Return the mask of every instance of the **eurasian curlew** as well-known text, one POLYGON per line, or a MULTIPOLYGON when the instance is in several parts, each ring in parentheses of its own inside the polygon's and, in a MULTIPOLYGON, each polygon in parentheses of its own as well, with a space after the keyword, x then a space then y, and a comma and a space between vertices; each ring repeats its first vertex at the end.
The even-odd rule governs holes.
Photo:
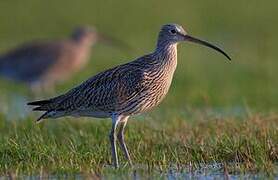
POLYGON ((223 54, 230 60, 230 57, 223 51, 217 47, 211 44, 188 35, 186 31, 179 25, 175 24, 162 25, 158 38, 156 49, 151 53, 138 58, 128 63, 117 66, 100 73, 96 75, 64 94, 47 100, 38 101, 27 103, 36 106, 33 110, 38 111, 46 111, 37 121, 47 118, 56 118, 66 116, 85 116, 101 118, 112 118, 112 126, 110 134, 110 140, 114 167, 118 167, 118 160, 116 148, 116 139, 118 138, 121 147, 124 152, 125 156, 131 165, 131 159, 124 140, 124 130, 129 117, 149 110, 158 105, 163 99, 167 93, 170 87, 173 75, 177 65, 177 45, 179 42, 186 41, 194 42, 211 48, 223 54), (120 129, 117 135, 116 129, 119 124, 120 129))
POLYGON ((80 27, 75 30, 69 39, 52 41, 47 41, 27 43, 0 56, 0 76, 4 77, 4 78, 25 83, 35 92, 41 92, 42 88, 44 90, 52 89, 57 82, 61 82, 69 79, 71 75, 81 70, 87 64, 91 50, 91 46, 95 44, 98 41, 103 41, 112 45, 120 45, 122 44, 111 38, 97 32, 94 28, 88 27, 80 27))

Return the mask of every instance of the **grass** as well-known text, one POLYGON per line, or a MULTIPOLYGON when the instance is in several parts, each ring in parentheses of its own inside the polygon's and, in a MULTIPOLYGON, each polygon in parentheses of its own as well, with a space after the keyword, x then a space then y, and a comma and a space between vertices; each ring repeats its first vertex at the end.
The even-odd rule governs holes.
MULTIPOLYGON (((225 118, 193 119, 189 120, 174 116, 174 119, 162 120, 158 117, 154 116, 147 116, 142 120, 130 120, 126 134, 127 136, 126 140, 131 153, 132 158, 137 165, 144 165, 145 169, 151 172, 155 170, 163 172, 167 172, 169 168, 173 168, 179 172, 189 168, 189 164, 193 169, 197 169, 202 164, 207 164, 222 163, 227 165, 227 171, 232 174, 243 173, 258 173, 277 174, 278 149, 277 145, 278 139, 278 133, 277 128, 278 116, 274 114, 267 115, 255 115, 242 119, 225 118)), ((111 163, 110 146, 108 142, 108 134, 110 127, 110 121, 94 121, 88 120, 78 121, 72 120, 54 121, 50 121, 37 125, 33 121, 29 119, 18 122, 13 122, 2 120, 0 126, 0 174, 4 175, 9 173, 30 175, 42 172, 49 174, 61 174, 96 173, 101 174, 107 171, 105 167, 111 163)), ((120 152, 120 162, 124 168, 126 162, 120 152)))
MULTIPOLYGON (((230 173, 256 173, 277 174, 278 117, 278 104, 277 51, 278 29, 276 13, 278 2, 271 0, 266 3, 262 1, 244 2, 239 0, 229 1, 212 0, 208 1, 177 0, 173 1, 134 1, 122 0, 122 2, 85 0, 81 2, 73 0, 48 1, 26 0, 23 5, 19 0, 0 2, 0 53, 4 52, 21 43, 35 39, 53 39, 67 36, 75 26, 84 24, 95 25, 99 31, 123 40, 133 48, 133 52, 125 52, 100 44, 94 47, 90 62, 86 69, 74 76, 71 80, 57 86, 57 94, 65 91, 91 76, 109 67, 128 61, 151 51, 154 47, 157 34, 161 24, 172 22, 182 24, 190 34, 211 42, 223 48, 232 58, 232 62, 225 61, 224 57, 205 48, 185 43, 179 46, 178 65, 170 92, 159 108, 146 115, 133 117, 128 124, 127 142, 135 163, 144 167, 142 171, 163 172, 173 168, 179 172, 197 169, 203 164, 222 163, 221 171, 226 170, 230 173)), ((10 82, 1 79, 0 98, 0 175, 13 174, 17 175, 58 174, 112 174, 116 175, 125 173, 125 169, 115 172, 106 166, 111 160, 107 135, 110 128, 110 121, 72 120, 50 121, 37 125, 33 123, 34 115, 23 116, 19 115, 24 107, 19 103, 34 99, 29 97, 26 88, 18 83, 10 82)), ((121 163, 125 162, 121 154, 121 163)))

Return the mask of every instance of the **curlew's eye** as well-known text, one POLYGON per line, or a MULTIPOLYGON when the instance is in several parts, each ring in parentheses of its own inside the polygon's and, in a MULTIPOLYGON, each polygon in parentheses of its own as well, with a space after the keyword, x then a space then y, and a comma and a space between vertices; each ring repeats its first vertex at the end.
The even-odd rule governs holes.
POLYGON ((174 29, 172 29, 171 31, 170 29, 171 34, 176 34, 178 32, 174 29))

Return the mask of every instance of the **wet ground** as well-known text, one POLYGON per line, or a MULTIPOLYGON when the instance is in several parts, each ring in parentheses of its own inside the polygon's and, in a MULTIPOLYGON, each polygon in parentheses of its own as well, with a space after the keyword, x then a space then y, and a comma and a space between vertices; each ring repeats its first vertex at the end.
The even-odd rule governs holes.
POLYGON ((112 166, 107 167, 102 174, 95 173, 89 174, 79 174, 61 175, 63 174, 57 175, 49 175, 43 173, 39 175, 29 176, 22 176, 18 177, 12 174, 6 177, 0 177, 3 178, 9 178, 38 179, 36 178, 43 179, 111 179, 115 180, 119 179, 132 179, 136 180, 147 179, 166 179, 170 180, 183 179, 196 179, 201 180, 206 179, 210 180, 221 179, 232 179, 230 180, 237 179, 278 179, 277 174, 276 176, 264 174, 239 174, 241 173, 235 174, 230 174, 227 172, 225 172, 225 168, 223 168, 223 165, 219 163, 208 165, 201 165, 199 169, 192 171, 191 172, 190 167, 186 168, 183 170, 178 172, 172 168, 167 172, 161 172, 158 170, 151 171, 147 171, 144 166, 140 165, 136 167, 132 170, 123 169, 115 170, 112 166))

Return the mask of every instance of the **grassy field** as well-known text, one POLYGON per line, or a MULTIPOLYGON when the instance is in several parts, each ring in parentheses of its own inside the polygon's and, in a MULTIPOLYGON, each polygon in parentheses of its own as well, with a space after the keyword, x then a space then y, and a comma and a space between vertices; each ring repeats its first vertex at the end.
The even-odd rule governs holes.
MULTIPOLYGON (((131 151, 132 159, 139 165, 144 165, 146 171, 158 170, 163 172, 167 172, 169 168, 179 171, 188 169, 190 165, 193 170, 198 168, 201 164, 207 164, 222 163, 227 165, 227 171, 232 174, 243 173, 261 173, 276 174, 278 169, 276 165, 278 158, 277 144, 278 140, 277 122, 278 116, 274 115, 254 115, 243 119, 223 118, 207 118, 201 117, 195 120, 177 116, 170 112, 162 116, 155 115, 146 117, 139 121, 131 120, 128 126, 127 133, 127 144, 131 151)), ((105 166, 111 164, 110 147, 108 140, 108 132, 110 128, 110 121, 91 121, 87 120, 79 121, 68 120, 58 121, 50 121, 37 125, 29 119, 19 123, 2 121, 0 125, 0 134, 1 138, 0 149, 0 174, 6 174, 9 172, 19 174, 38 174, 42 171, 47 174, 74 173, 101 173, 105 172, 105 166)), ((120 152, 121 166, 126 167, 126 162, 120 152)))
MULTIPOLYGON (((133 51, 127 52, 100 44, 94 47, 90 63, 86 69, 75 76, 72 80, 57 86, 57 94, 65 91, 98 72, 115 65, 128 61, 153 50, 160 26, 165 23, 174 22, 183 25, 190 34, 209 41, 223 48, 234 59, 230 63, 220 55, 208 49, 187 43, 179 46, 178 67, 168 96, 159 107, 150 113, 132 118, 128 125, 127 140, 134 162, 146 172, 167 172, 170 168, 181 172, 199 168, 201 164, 209 164, 222 163, 220 171, 226 171, 231 174, 246 173, 254 173, 277 174, 278 152, 278 80, 277 76, 278 60, 277 44, 278 38, 278 29, 276 12, 278 3, 273 0, 267 2, 259 1, 247 2, 238 0, 232 1, 222 1, 218 0, 206 1, 179 0, 173 1, 132 1, 124 0, 120 2, 83 0, 82 2, 73 0, 47 1, 28 0, 23 3, 18 0, 0 2, 0 53, 21 43, 35 39, 51 39, 67 37, 75 26, 86 24, 96 26, 98 30, 122 40, 131 46, 133 51)), ((29 114, 23 118, 18 116, 13 105, 14 97, 23 97, 27 100, 33 100, 24 86, 0 79, 0 175, 14 174, 18 175, 59 174, 113 174, 117 173, 106 167, 111 161, 108 140, 110 120, 100 121, 68 118, 61 121, 47 121, 37 125, 33 121, 38 114, 29 114)), ((121 156, 121 163, 125 162, 121 156)))

